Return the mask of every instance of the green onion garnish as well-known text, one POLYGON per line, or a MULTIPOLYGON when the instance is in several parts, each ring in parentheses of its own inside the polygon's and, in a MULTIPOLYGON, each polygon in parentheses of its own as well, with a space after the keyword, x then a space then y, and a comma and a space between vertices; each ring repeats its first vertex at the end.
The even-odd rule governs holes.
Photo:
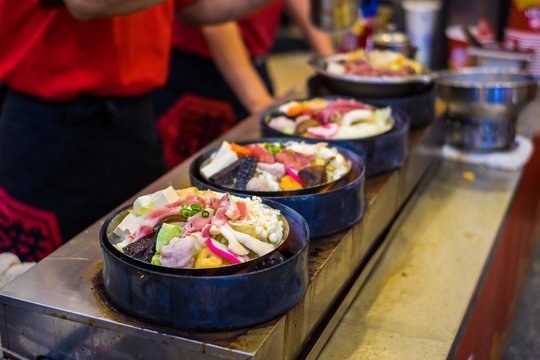
POLYGON ((180 212, 181 215, 186 218, 189 218, 191 214, 191 210, 184 208, 185 209, 181 209, 180 212))
POLYGON ((202 216, 206 218, 207 216, 208 218, 210 214, 207 210, 203 210, 201 213, 202 216))

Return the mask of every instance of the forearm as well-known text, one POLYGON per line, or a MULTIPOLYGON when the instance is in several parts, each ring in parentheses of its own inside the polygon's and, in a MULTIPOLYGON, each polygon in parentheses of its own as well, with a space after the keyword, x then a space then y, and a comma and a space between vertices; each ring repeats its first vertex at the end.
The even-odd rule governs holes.
POLYGON ((272 98, 259 75, 252 64, 251 59, 243 41, 238 25, 234 21, 220 25, 203 27, 202 30, 216 64, 222 75, 244 107, 252 113, 256 112, 271 104, 272 98))
POLYGON ((303 31, 303 35, 312 51, 320 55, 326 56, 334 54, 335 50, 330 37, 328 34, 322 32, 312 28, 308 28, 303 31))
POLYGON ((320 55, 330 55, 335 52, 330 35, 327 34, 317 29, 312 23, 309 16, 310 10, 310 2, 307 0, 287 0, 286 5, 287 12, 292 21, 298 26, 304 38, 307 42, 312 50, 313 51, 320 55))
POLYGON ((217 24, 242 18, 263 7, 271 3, 276 0, 197 0, 190 4, 180 7, 177 11, 177 17, 185 24, 189 26, 197 26, 217 24))
POLYGON ((166 1, 166 0, 96 0, 64 0, 65 5, 74 17, 80 20, 89 20, 95 18, 130 14, 147 9, 166 1))

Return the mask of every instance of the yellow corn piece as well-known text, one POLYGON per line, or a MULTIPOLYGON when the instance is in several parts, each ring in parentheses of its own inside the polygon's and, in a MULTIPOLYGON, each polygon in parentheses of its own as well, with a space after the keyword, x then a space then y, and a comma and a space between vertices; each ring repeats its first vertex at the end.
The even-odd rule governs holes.
POLYGON ((302 185, 295 180, 290 176, 288 175, 284 175, 286 176, 283 176, 280 182, 280 188, 283 190, 294 190, 303 189, 302 185))
POLYGON ((195 268, 209 268, 222 266, 223 262, 222 258, 214 253, 207 247, 200 249, 197 259, 195 263, 195 268))

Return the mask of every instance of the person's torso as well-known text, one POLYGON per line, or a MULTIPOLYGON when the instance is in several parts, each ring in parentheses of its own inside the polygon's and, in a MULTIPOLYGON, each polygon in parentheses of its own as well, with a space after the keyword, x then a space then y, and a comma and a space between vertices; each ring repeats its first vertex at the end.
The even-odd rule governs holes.
MULTIPOLYGON (((284 5, 284 0, 278 0, 262 9, 243 19, 237 21, 246 47, 252 57, 257 57, 266 56, 272 48, 284 5)), ((211 53, 200 29, 196 27, 188 27, 184 25, 179 21, 174 21, 172 40, 173 48, 179 50, 192 53, 209 58, 212 58, 211 53)))
POLYGON ((97 19, 86 21, 79 21, 72 17, 66 8, 52 9, 43 9, 37 6, 35 0, 0 0, 0 79, 11 88, 32 95, 51 100, 70 100, 82 95, 97 96, 130 96, 143 94, 164 83, 166 79, 174 6, 171 0, 152 8, 132 15, 97 19))

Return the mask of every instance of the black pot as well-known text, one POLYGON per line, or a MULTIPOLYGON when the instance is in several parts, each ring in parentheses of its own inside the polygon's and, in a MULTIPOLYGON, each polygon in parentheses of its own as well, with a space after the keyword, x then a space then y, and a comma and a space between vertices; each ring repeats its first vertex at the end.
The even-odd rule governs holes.
MULTIPOLYGON (((388 172, 402 166, 407 156, 408 152, 409 119, 407 115, 400 111, 392 108, 392 112, 394 120, 394 125, 392 129, 385 133, 378 135, 369 137, 353 139, 327 139, 315 140, 327 142, 331 146, 339 146, 351 150, 361 156, 365 163, 366 169, 366 176, 369 177, 388 172)), ((268 108, 261 115, 260 119, 261 131, 263 136, 289 138, 305 141, 310 138, 294 135, 287 135, 268 126, 269 119, 278 112, 278 108, 283 104, 279 104, 268 108)), ((353 100, 357 100, 349 97, 320 97, 329 100, 344 99, 353 100)), ((301 99, 300 101, 304 101, 308 99, 301 99)))
MULTIPOLYGON (((363 216, 365 203, 364 198, 365 167, 362 158, 353 151, 332 143, 331 146, 335 146, 339 152, 348 157, 351 162, 352 166, 348 175, 333 184, 331 188, 321 192, 315 191, 294 195, 289 192, 277 191, 272 195, 265 193, 261 198, 275 201, 294 209, 304 217, 309 225, 311 237, 315 238, 332 234, 342 230, 358 222, 363 216)), ((192 185, 200 189, 210 189, 218 191, 224 191, 209 182, 199 172, 201 164, 219 149, 214 148, 198 156, 190 165, 190 180, 192 185)), ((264 138, 259 140, 238 142, 241 146, 254 143, 298 140, 289 138, 264 138)), ((243 192, 229 190, 230 193, 237 195, 261 195, 256 193, 243 192)), ((320 140, 302 138, 301 140, 307 143, 316 143, 320 140)))
POLYGON ((117 213, 112 214, 101 228, 100 241, 104 263, 103 274, 105 292, 110 301, 118 310, 136 318, 161 326, 198 331, 219 331, 252 326, 272 319, 282 314, 299 302, 304 295, 308 284, 307 258, 309 231, 306 221, 295 211, 278 203, 264 201, 270 206, 279 210, 289 223, 289 235, 285 245, 279 248, 281 261, 275 265, 260 269, 246 269, 238 274, 218 276, 196 276, 170 273, 167 268, 156 266, 146 267, 136 260, 123 256, 119 256, 119 252, 110 242, 107 237, 109 225, 117 213))

